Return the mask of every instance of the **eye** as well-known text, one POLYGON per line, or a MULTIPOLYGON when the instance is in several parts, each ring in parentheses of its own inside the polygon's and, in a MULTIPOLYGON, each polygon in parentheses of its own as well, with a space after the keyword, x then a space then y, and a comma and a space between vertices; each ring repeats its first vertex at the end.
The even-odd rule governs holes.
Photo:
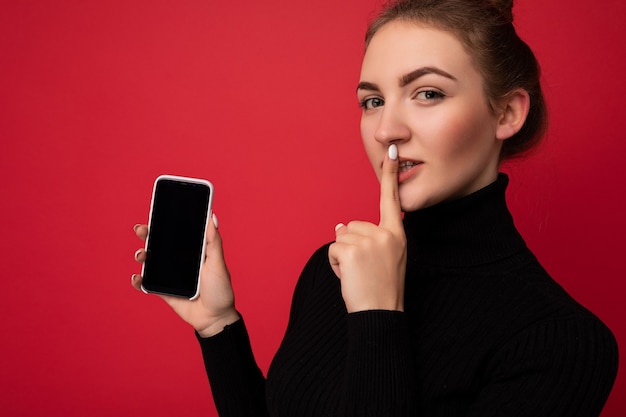
POLYGON ((425 90, 418 92, 415 96, 416 99, 426 101, 438 101, 442 100, 445 96, 446 95, 441 92, 436 90, 425 90))
POLYGON ((372 98, 367 98, 361 101, 360 103, 360 107, 367 110, 376 108, 384 105, 384 100, 378 97, 370 97, 372 98))
POLYGON ((433 102, 434 101, 440 101, 442 100, 447 96, 440 91, 434 90, 423 90, 418 92, 414 97, 418 100, 433 102))

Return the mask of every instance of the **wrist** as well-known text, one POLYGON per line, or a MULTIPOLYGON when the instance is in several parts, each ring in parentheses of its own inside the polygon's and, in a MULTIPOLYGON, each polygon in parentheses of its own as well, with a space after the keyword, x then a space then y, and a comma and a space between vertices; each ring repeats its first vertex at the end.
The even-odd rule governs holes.
POLYGON ((387 311, 404 312, 404 307, 403 303, 364 303, 357 305, 346 305, 347 313, 354 313, 366 311, 387 311))
POLYGON ((196 328, 197 333, 203 338, 206 338, 214 336, 223 331, 225 327, 229 326, 237 321, 241 318, 236 310, 232 309, 211 322, 208 326, 201 328, 196 328))
POLYGON ((352 313, 362 311, 380 310, 391 311, 397 311, 404 312, 404 293, 403 289, 389 294, 385 294, 380 291, 373 296, 364 296, 356 298, 354 297, 350 298, 344 297, 344 300, 348 313, 352 313))

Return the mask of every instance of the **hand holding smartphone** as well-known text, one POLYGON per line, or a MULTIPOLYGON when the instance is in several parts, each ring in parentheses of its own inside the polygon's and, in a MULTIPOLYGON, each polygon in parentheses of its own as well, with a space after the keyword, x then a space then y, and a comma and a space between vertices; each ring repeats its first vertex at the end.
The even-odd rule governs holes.
POLYGON ((200 281, 199 277, 205 254, 206 226, 212 204, 213 192, 213 185, 207 180, 169 175, 161 175, 155 181, 153 190, 146 243, 146 258, 142 270, 142 290, 145 292, 171 295, 193 299, 199 296, 200 281))

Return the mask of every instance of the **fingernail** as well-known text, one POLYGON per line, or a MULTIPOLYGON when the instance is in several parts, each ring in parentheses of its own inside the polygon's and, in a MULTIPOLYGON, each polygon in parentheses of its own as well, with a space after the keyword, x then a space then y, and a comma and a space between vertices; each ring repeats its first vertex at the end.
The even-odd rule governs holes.
POLYGON ((133 226, 133 230, 136 232, 139 227, 142 225, 139 224, 137 224, 133 226))
POLYGON ((388 154, 390 159, 393 160, 397 160, 398 156, 398 152, 397 145, 393 144, 391 144, 388 149, 388 154))
POLYGON ((342 223, 338 223, 335 227, 335 231, 336 231, 345 225, 342 223))
POLYGON ((142 251, 142 249, 139 249, 135 252, 134 257, 135 255, 135 259, 137 259, 139 255, 142 251))
POLYGON ((134 274, 131 276, 131 281, 133 284, 135 280, 137 276, 138 275, 134 274))
POLYGON ((218 224, 219 224, 217 217, 214 212, 212 215, 212 220, 214 225, 216 229, 218 228, 218 224))

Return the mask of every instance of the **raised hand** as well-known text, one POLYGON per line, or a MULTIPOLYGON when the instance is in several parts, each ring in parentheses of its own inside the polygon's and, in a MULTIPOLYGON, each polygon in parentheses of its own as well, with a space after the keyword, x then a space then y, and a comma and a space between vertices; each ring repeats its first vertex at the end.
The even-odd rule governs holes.
MULTIPOLYGON (((194 327, 202 337, 208 337, 219 333, 226 325, 234 323, 239 317, 234 306, 234 296, 229 273, 224 260, 221 237, 217 229, 217 218, 212 214, 207 227, 206 248, 206 258, 200 274, 200 296, 196 299, 191 301, 184 298, 165 295, 158 295, 185 321, 194 327)), ((148 229, 147 225, 138 225, 133 228, 138 237, 143 240, 147 238, 148 229)), ((143 263, 147 257, 144 249, 139 249, 135 254, 136 262, 143 263)), ((136 289, 141 290, 141 276, 135 273, 132 277, 132 284, 136 289)))
POLYGON ((404 231, 398 191, 398 170, 397 147, 392 143, 383 163, 380 198, 380 221, 378 225, 361 221, 352 221, 346 225, 338 224, 336 228, 336 241, 329 247, 329 260, 335 274, 340 278, 342 294, 349 312, 369 310, 404 310, 404 285, 406 266, 406 237, 404 231))

